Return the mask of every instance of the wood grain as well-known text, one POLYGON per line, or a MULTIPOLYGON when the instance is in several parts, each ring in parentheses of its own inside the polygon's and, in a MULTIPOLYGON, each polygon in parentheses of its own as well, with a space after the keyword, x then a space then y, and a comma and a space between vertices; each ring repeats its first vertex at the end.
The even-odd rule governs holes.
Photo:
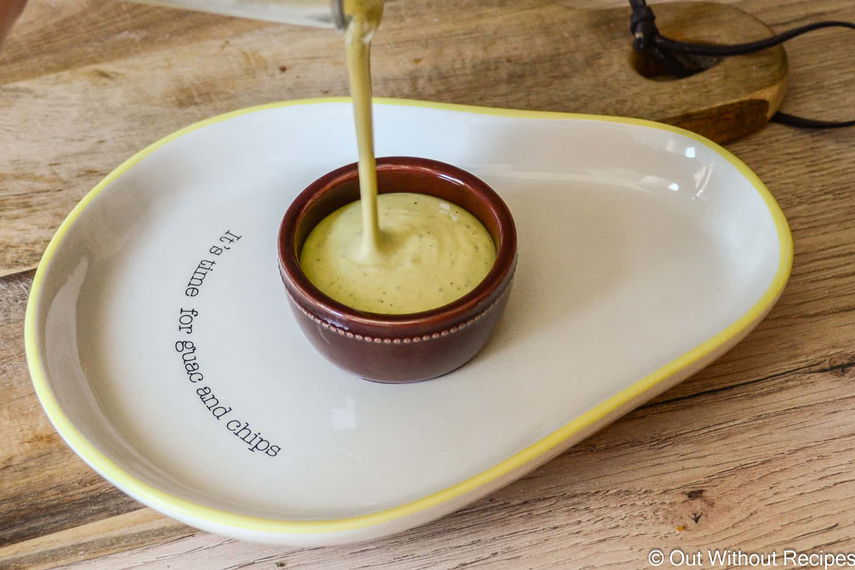
MULTIPOLYGON (((267 24, 106 0, 55 3, 33 0, 0 57, 0 208, 0 275, 31 269, 64 216, 95 183, 132 153, 182 126, 224 111, 278 100, 347 94, 341 37, 329 31, 267 24), (45 141, 50 141, 49 157, 44 156, 45 141)), ((449 3, 439 0, 392 2, 374 49, 375 94, 500 107, 624 115, 661 120, 696 130, 719 141, 729 141, 762 126, 781 101, 787 68, 782 48, 728 60, 700 74, 676 82, 646 80, 632 69, 627 7, 580 11, 568 3, 535 1, 449 3)), ((703 3, 663 5, 656 11, 662 32, 699 41, 731 43, 767 37, 771 31, 751 15, 726 5, 703 3)))
POLYGON ((491 568, 643 568, 649 548, 696 550, 730 546, 758 552, 787 548, 837 550, 855 547, 851 534, 855 504, 855 479, 852 472, 855 439, 850 428, 854 393, 849 386, 853 376, 811 368, 725 391, 696 395, 688 406, 685 401, 664 401, 643 408, 524 479, 441 521, 397 536, 367 544, 332 548, 293 550, 253 545, 202 534, 161 547, 110 556, 86 567, 105 570, 139 564, 157 568, 190 566, 202 563, 230 569, 246 563, 289 568, 461 568, 472 566, 491 568))
MULTIPOLYGON (((796 256, 791 281, 774 310, 747 339, 710 367, 520 481, 459 512, 408 533, 358 546, 311 549, 261 547, 196 532, 142 507, 99 478, 66 448, 38 406, 24 365, 22 324, 31 271, 0 278, 0 438, 0 568, 34 568, 76 563, 87 568, 170 568, 305 567, 344 568, 585 567, 644 568, 649 548, 734 548, 760 552, 789 549, 855 552, 855 439, 852 434, 855 361, 855 140, 852 130, 812 132, 771 125, 729 147, 765 180, 793 226, 796 256)), ((237 107, 296 96, 316 95, 321 85, 312 70, 321 68, 330 94, 343 94, 340 63, 322 54, 328 38, 321 32, 292 32, 265 24, 100 2, 32 2, 0 58, 0 256, 6 273, 32 266, 57 222, 97 179, 136 149, 188 122, 237 107), (204 77, 213 57, 228 69, 215 80, 204 77), (115 110, 133 106, 130 116, 118 117, 115 110)), ((422 12, 429 3, 412 0, 408 20, 425 22, 406 48, 388 56, 389 94, 422 93, 431 77, 472 77, 469 88, 444 95, 500 105, 503 97, 530 108, 548 108, 562 99, 545 88, 525 94, 483 92, 476 76, 484 70, 462 66, 453 47, 469 41, 456 21, 482 11, 535 10, 537 2, 447 3, 447 15, 432 17, 422 12), (417 45, 434 36, 450 38, 430 59, 417 54, 417 45)), ((785 111, 821 118, 843 118, 855 108, 855 75, 855 44, 845 32, 822 31, 787 45, 791 73, 785 111)), ((778 30, 820 19, 855 20, 855 4, 845 0, 748 0, 735 3, 778 30)))
POLYGON ((178 522, 168 519, 153 511, 145 508, 138 508, 128 513, 109 517, 24 541, 0 547, 0 560, 6 568, 50 568, 66 562, 73 562, 96 554, 103 555, 124 551, 135 547, 164 542, 192 535, 196 531, 178 522))

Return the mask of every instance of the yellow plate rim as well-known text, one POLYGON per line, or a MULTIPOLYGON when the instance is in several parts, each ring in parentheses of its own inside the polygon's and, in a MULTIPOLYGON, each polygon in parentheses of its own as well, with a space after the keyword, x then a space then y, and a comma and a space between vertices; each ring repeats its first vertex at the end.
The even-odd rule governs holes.
POLYGON ((668 131, 690 138, 713 150, 734 166, 752 184, 767 206, 775 224, 780 244, 779 263, 771 284, 758 301, 739 318, 711 338, 571 420, 555 431, 477 475, 414 501, 372 513, 332 520, 289 521, 238 514, 207 506, 168 493, 128 473, 89 441, 65 414, 49 382, 38 341, 38 318, 43 309, 42 288, 46 273, 61 243, 79 216, 98 194, 133 166, 160 147, 192 131, 245 114, 289 106, 350 102, 346 96, 294 100, 255 106, 226 113, 195 123, 166 136, 138 152, 121 164, 86 194, 62 223, 47 247, 34 277, 25 317, 25 347, 28 365, 35 391, 51 422, 71 448, 106 479, 164 512, 179 513, 193 520, 208 521, 219 525, 266 533, 309 534, 350 531, 386 523, 433 508, 478 489, 541 458, 581 431, 595 424, 680 371, 691 366, 740 335, 769 310, 784 289, 792 267, 793 247, 789 225, 775 199, 753 171, 732 153, 701 135, 676 127, 642 119, 584 114, 517 110, 388 98, 375 98, 375 103, 529 119, 586 120, 621 123, 668 131))

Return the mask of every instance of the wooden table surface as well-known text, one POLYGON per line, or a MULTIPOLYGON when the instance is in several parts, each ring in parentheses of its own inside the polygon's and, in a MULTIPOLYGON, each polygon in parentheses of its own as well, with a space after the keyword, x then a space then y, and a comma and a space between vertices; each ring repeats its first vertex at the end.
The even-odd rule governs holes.
MULTIPOLYGON (((25 364, 22 334, 25 303, 37 260, 62 218, 97 181, 134 151, 188 123, 231 109, 283 99, 346 93, 340 38, 327 32, 98 0, 33 0, 0 53, 0 436, 0 567, 49 567, 66 564, 109 569, 140 566, 181 568, 296 567, 502 568, 585 567, 645 568, 650 549, 701 551, 727 548, 760 553, 796 550, 855 553, 855 129, 815 132, 773 125, 728 146, 764 180, 790 220, 795 242, 794 272, 780 302, 752 334, 716 363, 519 481, 453 515, 405 533, 372 543, 326 548, 299 549, 253 545, 198 532, 140 506, 94 474, 62 443, 36 401, 25 364)), ((571 37, 527 50, 526 42, 502 44, 500 35, 522 11, 566 9, 583 3, 524 0, 399 0, 390 4, 375 50, 376 94, 530 109, 573 110, 572 79, 562 72, 561 54, 574 50, 571 37)), ((793 113, 828 119, 855 117, 855 33, 823 31, 787 43, 791 84, 783 108, 793 113)), ((823 19, 855 20, 855 3, 850 0, 743 0, 732 2, 778 30, 823 19)), ((621 0, 588 0, 585 7, 621 6, 621 0)))

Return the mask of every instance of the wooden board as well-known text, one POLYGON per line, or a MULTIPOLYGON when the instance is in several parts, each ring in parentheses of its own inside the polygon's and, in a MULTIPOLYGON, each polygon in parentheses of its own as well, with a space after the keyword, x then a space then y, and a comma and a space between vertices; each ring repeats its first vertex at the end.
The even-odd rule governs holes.
MULTIPOLYGON (((89 188, 127 157, 158 138, 192 122, 232 109, 285 99, 347 94, 342 38, 332 31, 285 26, 112 1, 52 2, 33 0, 0 56, 0 208, 0 276, 32 268, 61 220, 89 188)), ((653 81, 640 76, 630 64, 629 7, 580 10, 561 3, 540 1, 456 3, 451 8, 445 0, 392 1, 373 50, 376 95, 515 108, 625 115, 662 120, 695 130, 724 142, 759 128, 777 107, 783 92, 786 68, 782 48, 728 60, 703 73, 678 81, 653 81)), ((732 43, 766 37, 772 32, 755 18, 727 4, 682 4, 657 7, 658 20, 664 32, 701 41, 732 43)))
MULTIPOLYGON (((642 568, 651 547, 697 549, 733 547, 748 551, 795 549, 855 552, 855 412, 855 270, 855 132, 844 130, 818 133, 772 125, 729 147, 760 175, 780 202, 792 226, 797 250, 793 276, 780 302, 755 332, 717 363, 522 480, 456 514, 402 535, 363 545, 316 549, 260 547, 199 533, 145 509, 103 481, 69 451, 41 411, 30 386, 23 355, 23 314, 32 271, 0 278, 0 512, 0 567, 51 567, 76 561, 86 568, 153 567, 206 568, 246 566, 275 567, 591 567, 642 568)), ((124 13, 108 2, 86 2, 98 17, 77 10, 84 3, 33 1, 0 65, 0 173, 11 174, 0 183, 0 256, 14 249, 17 267, 30 267, 59 219, 96 180, 132 151, 190 121, 240 106, 283 98, 278 79, 298 70, 296 84, 308 89, 311 57, 322 69, 339 64, 298 46, 268 48, 280 54, 301 52, 301 67, 277 70, 288 62, 265 54, 266 70, 237 76, 253 89, 238 92, 200 83, 196 102, 182 108, 163 95, 182 69, 201 81, 192 66, 209 66, 225 40, 205 36, 213 30, 231 40, 223 50, 234 69, 246 69, 231 45, 273 37, 271 25, 194 15, 175 21, 177 12, 130 7, 124 13), (132 96, 130 83, 141 98, 133 119, 111 116, 132 96), (93 68, 124 75, 113 79, 89 77, 93 68), (172 46, 170 54, 148 45, 156 37, 172 46), (135 65, 138 59, 162 63, 147 70, 135 65), (70 124, 89 125, 77 134, 63 131, 70 124), (24 178, 27 168, 50 181, 24 178)), ((855 68, 855 42, 828 30, 794 41, 788 48, 792 84, 784 107, 790 112, 832 119, 854 108, 855 75, 839 71, 855 68)), ((786 1, 748 0, 737 3, 778 30, 820 19, 855 20, 855 5, 847 0, 786 1)), ((479 12, 485 3, 446 3, 446 15, 432 20, 419 10, 420 0, 406 0, 416 7, 408 18, 424 22, 419 38, 459 29, 449 23, 479 12)), ((525 99, 528 108, 546 107, 559 99, 544 88, 525 99)), ((402 58, 396 65, 454 66, 452 52, 442 58, 417 64, 402 58)), ((466 103, 486 98, 473 78, 466 103)), ((507 10, 536 3, 486 3, 507 10)))

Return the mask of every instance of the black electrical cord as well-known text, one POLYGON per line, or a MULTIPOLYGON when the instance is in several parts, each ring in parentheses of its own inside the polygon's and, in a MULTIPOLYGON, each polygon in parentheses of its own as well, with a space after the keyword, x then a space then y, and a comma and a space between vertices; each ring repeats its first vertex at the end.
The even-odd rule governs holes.
MULTIPOLYGON (((629 0, 632 11, 630 25, 630 31, 634 38, 633 49, 640 54, 652 54, 672 74, 678 77, 686 77, 699 71, 687 63, 684 55, 690 55, 710 57, 723 57, 749 54, 775 46, 800 35, 819 29, 833 27, 840 27, 855 29, 855 23, 840 21, 826 21, 814 23, 792 29, 762 40, 732 45, 718 45, 684 42, 671 39, 661 35, 655 23, 655 15, 645 0, 629 0)), ((855 126, 855 120, 841 121, 827 121, 802 118, 778 111, 772 118, 773 121, 796 127, 822 129, 855 126)))

